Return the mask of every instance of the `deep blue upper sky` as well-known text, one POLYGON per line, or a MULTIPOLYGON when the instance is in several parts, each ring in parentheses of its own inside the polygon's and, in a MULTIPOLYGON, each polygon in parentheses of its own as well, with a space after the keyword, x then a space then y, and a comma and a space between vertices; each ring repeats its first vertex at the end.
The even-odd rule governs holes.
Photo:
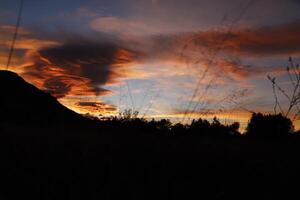
MULTIPOLYGON (((239 15, 239 11, 246 5, 248 1, 242 0, 231 0, 231 1, 217 0, 203 1, 195 0, 97 0, 24 0, 24 6, 23 25, 28 26, 35 26, 42 27, 46 29, 57 27, 71 28, 80 31, 87 21, 87 20, 97 16, 113 16, 133 20, 139 20, 146 23, 150 26, 164 27, 168 30, 188 30, 207 27, 220 24, 221 19, 225 16, 229 19, 239 15), (80 9, 87 12, 80 13, 80 9)), ((298 0, 254 0, 242 20, 252 24, 264 24, 268 25, 276 23, 285 23, 297 20, 300 18, 299 14, 300 4, 298 0)), ((1 23, 14 23, 15 19, 14 16, 18 10, 19 0, 0 0, 1 23)))

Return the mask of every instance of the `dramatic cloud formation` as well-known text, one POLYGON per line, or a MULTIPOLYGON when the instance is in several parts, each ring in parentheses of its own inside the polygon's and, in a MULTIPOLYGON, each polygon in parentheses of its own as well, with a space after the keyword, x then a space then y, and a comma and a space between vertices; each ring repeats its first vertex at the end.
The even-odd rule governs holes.
MULTIPOLYGON (((33 78, 35 83, 56 97, 61 98, 67 95, 100 95, 109 94, 108 90, 103 89, 103 85, 114 83, 124 74, 126 70, 130 71, 128 66, 132 65, 136 63, 147 65, 147 63, 164 63, 164 67, 174 64, 177 66, 176 74, 184 74, 187 69, 187 65, 192 68, 190 70, 195 78, 199 77, 209 68, 209 73, 219 77, 239 81, 265 73, 270 70, 279 71, 279 68, 271 68, 260 65, 246 63, 242 58, 246 59, 253 58, 257 59, 268 56, 277 57, 275 56, 286 57, 289 55, 300 55, 300 41, 298 36, 300 32, 300 22, 286 25, 248 29, 237 28, 236 30, 211 30, 194 33, 159 35, 132 38, 128 37, 118 39, 114 41, 110 39, 88 39, 81 37, 70 40, 56 42, 48 40, 38 42, 41 46, 27 47, 27 65, 23 68, 25 77, 33 78)), ((144 69, 141 74, 131 72, 132 78, 154 78, 161 75, 153 73, 153 69, 144 69), (147 75, 148 71, 152 76, 147 75)), ((26 40, 33 41, 38 40, 27 36, 26 40)), ((120 26, 113 23, 110 25, 118 27, 120 26)), ((25 44, 24 40, 21 40, 20 44, 25 44)), ((160 69, 157 73, 161 73, 160 69)))
MULTIPOLYGON (((289 55, 300 56, 300 41, 298 36, 300 32, 300 23, 296 22, 290 24, 262 27, 228 29, 224 28, 194 32, 154 35, 137 36, 127 35, 115 35, 109 38, 106 33, 96 33, 90 36, 81 36, 69 34, 53 35, 43 39, 26 30, 21 30, 21 36, 15 51, 23 51, 25 55, 21 64, 11 68, 21 70, 25 79, 58 98, 71 98, 75 96, 98 96, 112 94, 116 96, 118 92, 114 86, 122 83, 129 93, 133 91, 136 98, 142 92, 136 92, 136 84, 131 88, 123 80, 132 81, 138 80, 154 82, 159 91, 166 91, 174 93, 169 95, 170 101, 174 98, 184 94, 185 98, 181 98, 182 105, 189 101, 199 79, 204 78, 195 97, 194 102, 203 101, 203 94, 212 95, 202 91, 223 86, 223 93, 226 85, 233 87, 244 87, 246 82, 252 78, 264 77, 268 72, 283 74, 284 69, 278 65, 258 63, 263 58, 285 58, 289 55)), ((95 112, 112 113, 116 111, 115 107, 110 104, 94 101, 78 101, 67 105, 83 112, 95 112)), ((195 111, 203 114, 205 110, 199 111, 197 106, 195 111)), ((0 46, 8 47, 8 43, 1 43, 0 46)), ((109 24, 119 29, 119 24, 109 24)), ((114 105, 118 97, 114 97, 114 105)), ((22 56, 14 56, 18 58, 22 56)))
POLYGON ((32 77, 41 84, 44 89, 53 95, 59 98, 69 95, 102 95, 110 92, 100 87, 106 84, 112 83, 121 75, 119 70, 124 65, 128 64, 134 60, 134 52, 131 52, 113 43, 108 43, 92 41, 86 41, 78 40, 53 47, 40 49, 35 52, 28 53, 27 57, 31 64, 25 66, 23 76, 32 77))

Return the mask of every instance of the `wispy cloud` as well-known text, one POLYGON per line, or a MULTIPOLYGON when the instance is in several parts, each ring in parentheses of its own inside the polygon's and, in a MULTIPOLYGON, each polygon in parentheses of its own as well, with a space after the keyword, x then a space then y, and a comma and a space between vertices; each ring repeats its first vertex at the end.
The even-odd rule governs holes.
POLYGON ((119 34, 144 35, 158 33, 158 30, 153 27, 150 26, 139 20, 127 19, 122 18, 113 16, 109 16, 107 17, 100 17, 95 19, 91 21, 90 26, 93 30, 113 34, 119 34))
POLYGON ((115 106, 105 103, 100 102, 84 101, 85 102, 79 101, 81 102, 78 102, 74 105, 76 106, 83 111, 91 113, 99 113, 103 115, 116 114, 117 108, 115 106))
MULTIPOLYGON (((54 46, 59 44, 59 42, 47 39, 34 36, 34 33, 33 33, 27 29, 23 28, 20 28, 18 34, 18 40, 16 44, 15 48, 19 50, 25 50, 38 49, 51 46, 54 46)), ((10 25, 0 25, 0 46, 2 46, 2 48, 9 48, 11 44, 12 36, 15 30, 15 27, 10 25)))
POLYGON ((248 57, 268 57, 277 56, 300 55, 300 41, 299 37, 300 31, 300 21, 292 23, 273 26, 268 26, 252 28, 237 28, 234 30, 212 31, 208 31, 196 33, 186 37, 183 37, 182 40, 190 43, 190 48, 198 49, 195 48, 205 48, 212 51, 220 51, 223 53, 239 56, 248 57))

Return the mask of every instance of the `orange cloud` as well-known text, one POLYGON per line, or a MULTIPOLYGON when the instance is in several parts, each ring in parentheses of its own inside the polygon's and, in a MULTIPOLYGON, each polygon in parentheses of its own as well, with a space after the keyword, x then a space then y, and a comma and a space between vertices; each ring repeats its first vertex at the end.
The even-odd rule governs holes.
POLYGON ((112 43, 111 44, 91 42, 82 42, 78 41, 73 43, 68 43, 57 46, 47 48, 43 48, 35 51, 29 51, 27 54, 27 65, 23 66, 23 76, 41 88, 58 98, 70 95, 103 95, 111 92, 100 87, 106 84, 113 83, 122 75, 122 68, 133 61, 135 54, 127 50, 112 43))
POLYGON ((195 49, 200 48, 200 49, 204 48, 211 51, 219 51, 224 52, 228 54, 240 56, 253 57, 278 56, 283 56, 285 57, 295 55, 300 55, 300 40, 299 36, 300 32, 300 22, 295 22, 295 23, 279 25, 275 26, 271 26, 252 28, 237 28, 233 30, 229 31, 225 29, 221 31, 214 31, 212 30, 204 32, 199 32, 182 38, 183 43, 190 45, 190 48, 195 49))
MULTIPOLYGON (((26 52, 31 51, 32 51, 43 48, 56 46, 60 44, 59 42, 48 39, 38 38, 40 37, 35 37, 33 33, 30 31, 24 28, 20 27, 17 40, 15 44, 14 53, 11 62, 10 70, 12 70, 19 73, 22 71, 21 70, 20 66, 23 66, 27 61, 25 57, 26 52)), ((15 30, 15 27, 10 25, 0 25, 0 64, 4 69, 6 65, 8 57, 8 53, 10 49, 13 35, 15 30)))
POLYGON ((285 74, 286 72, 285 68, 278 66, 268 67, 243 64, 239 59, 235 59, 231 60, 227 59, 221 59, 216 62, 215 66, 217 66, 216 73, 220 76, 226 77, 232 80, 239 81, 247 80, 248 78, 260 76, 265 76, 268 72, 272 71, 273 74, 285 74))
POLYGON ((97 102, 86 101, 82 102, 78 102, 74 105, 82 112, 87 112, 95 114, 97 113, 103 115, 112 115, 116 114, 117 110, 117 109, 115 106, 108 104, 100 102, 97 102))
MULTIPOLYGON (((15 48, 12 65, 9 69, 19 73, 29 82, 58 98, 62 98, 68 96, 84 95, 88 96, 99 95, 105 95, 113 92, 102 88, 103 85, 115 83, 120 77, 125 76, 134 75, 126 66, 133 63, 136 57, 136 53, 124 47, 116 41, 106 40, 101 36, 96 39, 92 40, 80 37, 72 38, 61 38, 54 40, 44 39, 40 38, 30 31, 20 27, 19 36, 15 48)), ((2 25, 0 28, 0 62, 4 67, 6 64, 8 51, 10 47, 11 37, 14 31, 14 27, 2 25)))
MULTIPOLYGON (((59 42, 40 38, 33 37, 33 34, 29 31, 28 30, 21 27, 19 30, 18 35, 18 39, 15 45, 15 48, 19 50, 21 49, 26 50, 40 49, 41 48, 59 45, 59 42)), ((15 28, 14 26, 6 25, 0 25, 0 46, 2 46, 6 48, 10 48, 12 37, 13 33, 14 35, 15 28)))
POLYGON ((85 96, 84 97, 80 96, 70 96, 63 98, 59 99, 60 103, 61 103, 70 109, 71 109, 79 113, 84 114, 89 113, 95 116, 99 115, 104 116, 109 116, 117 114, 118 109, 113 105, 103 102, 101 100, 85 96))

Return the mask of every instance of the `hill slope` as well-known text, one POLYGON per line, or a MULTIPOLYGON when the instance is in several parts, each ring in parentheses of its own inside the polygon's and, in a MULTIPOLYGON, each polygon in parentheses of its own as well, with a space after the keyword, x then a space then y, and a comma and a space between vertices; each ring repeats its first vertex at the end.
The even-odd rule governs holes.
POLYGON ((34 86, 28 83, 15 73, 8 71, 0 71, 0 90, 1 94, 0 103, 0 110, 1 112, 0 121, 4 121, 27 122, 31 121, 42 122, 42 121, 49 122, 54 122, 61 121, 68 122, 73 120, 77 120, 84 119, 80 115, 68 109, 59 103, 55 98, 48 94, 43 92, 34 86))

